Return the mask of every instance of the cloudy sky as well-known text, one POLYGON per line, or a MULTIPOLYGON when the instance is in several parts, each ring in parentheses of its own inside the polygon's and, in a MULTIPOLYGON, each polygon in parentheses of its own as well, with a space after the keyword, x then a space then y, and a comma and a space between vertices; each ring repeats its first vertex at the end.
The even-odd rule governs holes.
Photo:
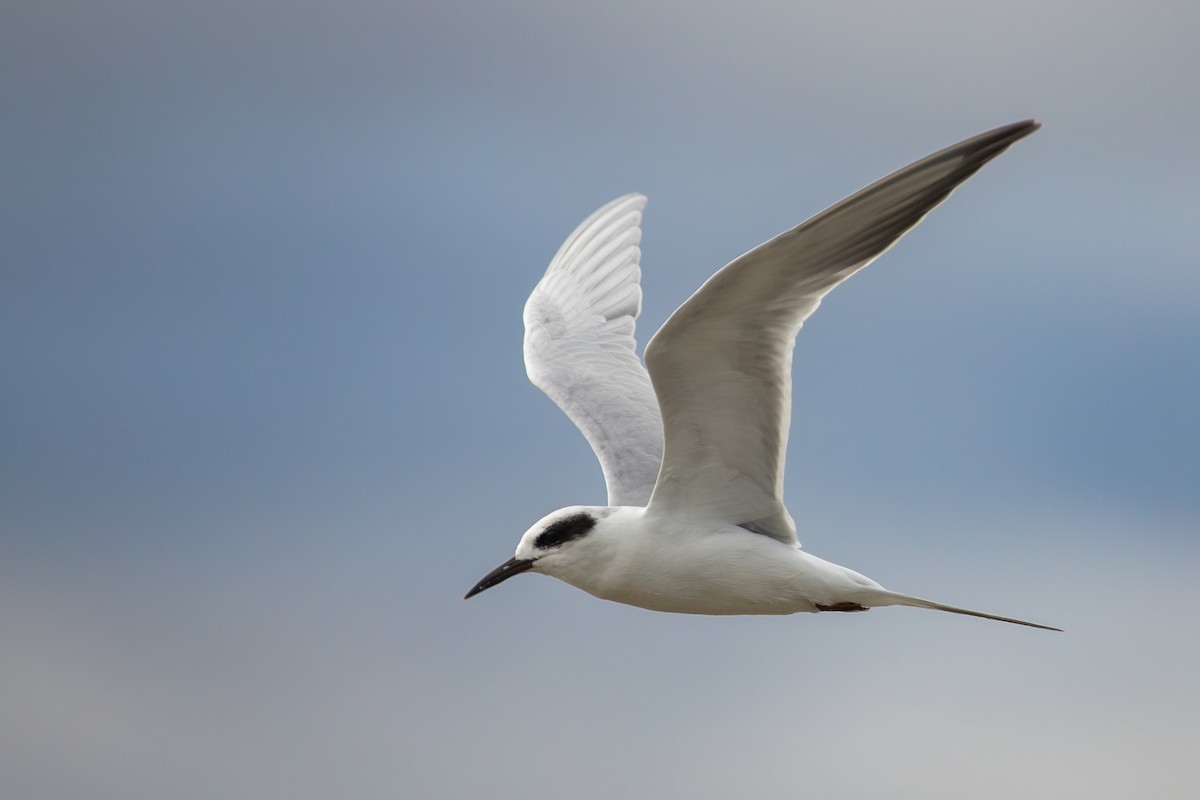
POLYGON ((1200 789, 1193 762, 1200 731, 1200 588, 1200 312, 1200 68, 1196 3, 880 3, 546 2, 17 0, 7 4, 0 36, 0 779, 11 798, 729 798, 1194 798, 1200 789), (971 134, 1030 116, 1045 126, 987 167, 888 255, 830 297, 799 339, 787 498, 806 548, 908 593, 1065 627, 1063 635, 910 609, 776 618, 688 618, 607 604, 542 576, 520 578, 464 604, 461 593, 510 554, 523 530, 554 507, 604 500, 596 461, 568 421, 523 377, 520 307, 560 242, 589 211, 623 192, 646 192, 642 339, 721 264, 885 173, 971 134))

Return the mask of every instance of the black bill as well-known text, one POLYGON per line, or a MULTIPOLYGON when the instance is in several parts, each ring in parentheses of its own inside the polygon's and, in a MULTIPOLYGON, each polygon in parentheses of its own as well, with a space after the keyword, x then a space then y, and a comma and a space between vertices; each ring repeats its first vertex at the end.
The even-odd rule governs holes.
POLYGON ((534 559, 520 559, 513 557, 489 573, 474 586, 463 598, 465 600, 510 578, 531 568, 534 563, 534 559))

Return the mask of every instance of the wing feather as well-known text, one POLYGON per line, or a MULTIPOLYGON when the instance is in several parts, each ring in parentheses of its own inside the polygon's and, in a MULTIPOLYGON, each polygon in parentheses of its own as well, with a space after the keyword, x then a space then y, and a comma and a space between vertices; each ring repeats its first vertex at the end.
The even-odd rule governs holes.
POLYGON ((783 502, 783 476, 791 407, 791 366, 795 335, 828 292, 890 247, 965 180, 1017 140, 1036 130, 1039 124, 1027 120, 984 133, 929 156, 865 188, 795 228, 746 253, 720 270, 674 313, 646 347, 646 361, 665 424, 665 453, 649 509, 719 518, 792 544, 796 542, 795 526, 783 502))
POLYGON ((646 371, 636 352, 635 323, 641 307, 640 270, 640 219, 646 198, 635 194, 615 199, 587 218, 564 242, 524 307, 524 356, 529 379, 558 405, 582 432, 599 460, 605 478, 609 505, 646 505, 661 464, 662 428, 658 405, 646 371))

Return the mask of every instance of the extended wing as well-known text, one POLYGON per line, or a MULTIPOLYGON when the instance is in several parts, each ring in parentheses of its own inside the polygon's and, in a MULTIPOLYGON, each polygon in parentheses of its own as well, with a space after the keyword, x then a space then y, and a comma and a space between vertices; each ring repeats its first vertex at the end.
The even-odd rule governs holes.
POLYGON ((954 145, 885 177, 791 230, 746 253, 721 269, 672 315, 647 346, 646 361, 665 423, 665 453, 649 509, 723 520, 795 544, 795 526, 782 501, 782 485, 791 406, 791 369, 794 340, 803 322, 834 287, 881 254, 988 161, 1040 126, 1031 120, 999 128, 954 145))
POLYGON ((647 199, 634 193, 614 200, 591 215, 565 241, 526 303, 524 353, 529 379, 552 399, 584 434, 600 462, 604 474, 610 505, 646 505, 660 467, 663 443, 659 407, 645 369, 636 353, 635 322, 641 306, 639 251, 641 211, 647 199))

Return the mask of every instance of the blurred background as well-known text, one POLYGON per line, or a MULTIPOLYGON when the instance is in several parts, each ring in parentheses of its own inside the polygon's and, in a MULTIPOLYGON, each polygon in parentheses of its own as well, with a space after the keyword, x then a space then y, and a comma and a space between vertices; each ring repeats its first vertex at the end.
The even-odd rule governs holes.
POLYGON ((11 0, 0 33, 0 783, 9 798, 794 798, 1195 798, 1200 709, 1197 566, 1200 561, 1200 313, 1200 99, 1197 3, 1043 3, 545 2, 11 0), (597 463, 567 419, 523 376, 521 306, 563 238, 593 209, 623 192, 645 192, 642 342, 721 264, 892 170, 972 134, 1030 116, 1045 126, 987 167, 892 251, 829 298, 799 338, 787 498, 805 547, 903 592, 1064 627, 1063 635, 910 609, 773 618, 688 618, 608 604, 542 576, 519 578, 464 605, 459 598, 548 510, 605 499, 597 463))

